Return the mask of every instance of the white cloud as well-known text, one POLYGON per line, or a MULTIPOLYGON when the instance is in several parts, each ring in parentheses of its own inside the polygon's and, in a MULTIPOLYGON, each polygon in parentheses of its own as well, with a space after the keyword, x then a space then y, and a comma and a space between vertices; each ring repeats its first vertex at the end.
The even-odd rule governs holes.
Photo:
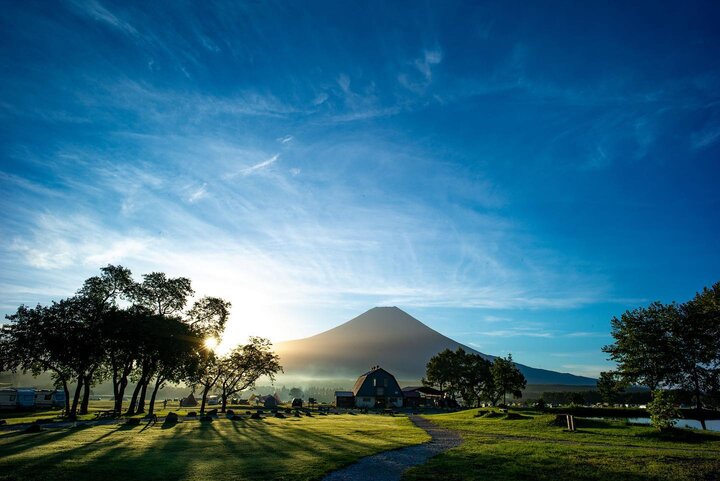
POLYGON ((207 183, 203 183, 201 187, 191 192, 187 199, 189 203, 194 203, 206 197, 208 192, 207 191, 207 183))

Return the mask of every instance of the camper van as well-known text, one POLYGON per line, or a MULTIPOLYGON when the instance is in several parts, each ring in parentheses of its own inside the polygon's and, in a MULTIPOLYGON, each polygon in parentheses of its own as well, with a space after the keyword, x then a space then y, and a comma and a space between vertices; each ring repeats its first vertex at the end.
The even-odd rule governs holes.
POLYGON ((0 409, 15 409, 17 405, 17 393, 15 389, 0 389, 0 409))
POLYGON ((35 407, 40 409, 58 407, 63 407, 65 402, 65 395, 64 391, 43 389, 35 391, 35 407))
POLYGON ((35 389, 31 388, 16 388, 17 396, 17 409, 32 409, 35 405, 35 389))

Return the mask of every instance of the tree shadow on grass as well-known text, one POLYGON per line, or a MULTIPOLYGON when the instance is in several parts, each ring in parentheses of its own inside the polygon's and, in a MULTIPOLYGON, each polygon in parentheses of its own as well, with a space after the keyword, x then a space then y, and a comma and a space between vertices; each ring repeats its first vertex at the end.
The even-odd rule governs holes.
POLYGON ((645 439, 651 439, 663 442, 682 442, 691 444, 714 443, 716 447, 720 446, 720 436, 712 433, 694 430, 673 428, 666 430, 654 430, 636 434, 635 437, 645 439))

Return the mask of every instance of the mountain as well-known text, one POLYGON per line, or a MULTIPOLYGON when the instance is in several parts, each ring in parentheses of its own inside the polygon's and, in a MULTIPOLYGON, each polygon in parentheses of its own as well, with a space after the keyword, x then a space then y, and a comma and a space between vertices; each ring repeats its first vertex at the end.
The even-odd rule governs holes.
MULTIPOLYGON (((395 375, 399 380, 418 381, 425 375, 425 366, 432 356, 447 348, 454 350, 461 347, 468 352, 478 354, 491 361, 495 357, 477 351, 443 335, 396 307, 376 307, 347 322, 329 330, 311 337, 278 343, 275 349, 288 376, 311 377, 318 379, 354 379, 373 365, 379 365, 395 375)), ((529 384, 582 385, 595 385, 596 379, 529 367, 517 364, 529 384)))

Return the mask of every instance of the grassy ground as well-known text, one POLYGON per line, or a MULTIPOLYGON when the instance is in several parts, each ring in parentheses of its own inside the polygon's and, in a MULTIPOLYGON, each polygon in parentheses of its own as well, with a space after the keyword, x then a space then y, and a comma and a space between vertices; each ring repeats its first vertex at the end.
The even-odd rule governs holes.
POLYGON ((460 431, 465 440, 464 444, 433 459, 426 465, 411 469, 403 478, 408 481, 437 479, 450 480, 481 480, 486 481, 519 479, 536 480, 720 480, 720 434, 680 430, 670 434, 661 434, 651 427, 629 426, 622 421, 578 420, 578 430, 571 433, 554 424, 555 416, 536 413, 523 413, 516 419, 510 419, 498 413, 489 416, 475 417, 479 410, 471 410, 456 413, 426 416, 439 425, 460 431))
POLYGON ((406 418, 374 415, 330 415, 312 417, 233 421, 221 418, 209 423, 192 420, 169 426, 158 423, 154 427, 115 425, 105 425, 81 428, 49 430, 34 434, 5 431, 0 432, 0 480, 46 481, 69 480, 73 481, 126 478, 136 480, 264 479, 271 480, 298 480, 313 479, 364 456, 385 450, 428 441, 427 435, 406 418))

